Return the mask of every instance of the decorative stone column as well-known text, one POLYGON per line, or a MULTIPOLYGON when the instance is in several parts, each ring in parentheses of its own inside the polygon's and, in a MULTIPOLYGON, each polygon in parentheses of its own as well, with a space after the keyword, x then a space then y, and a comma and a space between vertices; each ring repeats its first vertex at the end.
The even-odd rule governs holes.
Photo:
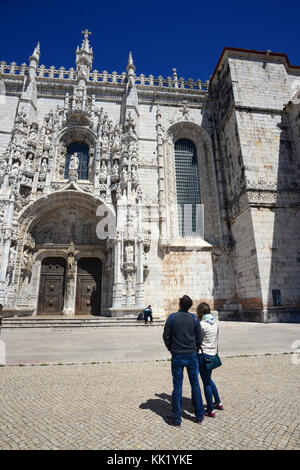
POLYGON ((114 249, 114 274, 113 297, 113 303, 112 308, 120 308, 122 304, 122 296, 123 298, 122 291, 123 286, 122 277, 121 267, 122 251, 122 243, 119 234, 117 234, 116 241, 114 249))
POLYGON ((0 303, 3 304, 6 296, 6 276, 9 257, 10 247, 11 245, 12 223, 14 207, 14 195, 10 200, 6 202, 5 206, 4 215, 4 220, 6 223, 2 230, 1 239, 2 237, 2 252, 0 272, 0 303))
POLYGON ((71 242, 67 252, 67 265, 66 269, 65 292, 64 302, 63 315, 68 316, 75 316, 76 291, 77 271, 77 263, 75 258, 75 254, 79 253, 75 249, 73 241, 71 242))
POLYGON ((42 264, 41 260, 36 260, 33 264, 32 271, 32 275, 31 286, 33 303, 34 307, 33 316, 37 315, 38 304, 39 294, 40 281, 41 275, 41 270, 42 264))
POLYGON ((144 305, 144 248, 143 239, 140 235, 138 238, 137 245, 137 263, 136 284, 136 305, 142 308, 144 305))
POLYGON ((166 212, 165 189, 164 169, 163 146, 163 142, 162 119, 160 107, 158 104, 157 108, 156 119, 157 143, 157 153, 158 175, 158 192, 159 214, 159 226, 160 232, 159 234, 161 243, 164 244, 166 239, 166 212))

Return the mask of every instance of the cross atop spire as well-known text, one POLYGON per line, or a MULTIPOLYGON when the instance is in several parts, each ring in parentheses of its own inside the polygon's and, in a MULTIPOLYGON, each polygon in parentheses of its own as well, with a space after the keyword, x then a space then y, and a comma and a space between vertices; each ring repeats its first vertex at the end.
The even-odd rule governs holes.
POLYGON ((88 80, 89 73, 92 67, 93 57, 93 52, 89 42, 89 35, 92 33, 87 29, 82 31, 84 38, 82 41, 81 47, 78 46, 76 50, 76 66, 77 76, 82 86, 83 82, 88 80))
POLYGON ((88 39, 89 35, 91 35, 91 33, 88 29, 84 29, 86 30, 82 31, 83 36, 84 34, 84 39, 88 39))

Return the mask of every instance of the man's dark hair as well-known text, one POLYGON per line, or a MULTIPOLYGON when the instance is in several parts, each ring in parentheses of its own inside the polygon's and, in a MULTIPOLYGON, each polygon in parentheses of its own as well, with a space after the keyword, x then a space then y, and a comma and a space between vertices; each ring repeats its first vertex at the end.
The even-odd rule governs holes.
POLYGON ((181 310, 186 311, 188 311, 191 307, 193 305, 193 301, 192 300, 189 296, 185 295, 184 296, 180 298, 180 306, 181 310))

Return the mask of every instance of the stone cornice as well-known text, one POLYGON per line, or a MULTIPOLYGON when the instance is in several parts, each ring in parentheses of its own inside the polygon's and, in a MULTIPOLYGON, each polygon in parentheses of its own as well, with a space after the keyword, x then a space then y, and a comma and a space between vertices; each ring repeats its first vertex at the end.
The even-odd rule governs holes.
POLYGON ((222 121, 217 128, 217 132, 220 133, 222 132, 226 124, 230 118, 233 112, 239 111, 240 112, 267 114, 274 114, 281 115, 284 113, 284 109, 274 108, 263 108, 251 106, 246 106, 239 104, 233 103, 231 107, 229 109, 222 121))
POLYGON ((229 220, 233 220, 250 207, 272 207, 276 208, 281 207, 300 207, 300 188, 293 188, 283 187, 280 189, 268 189, 260 187, 255 188, 253 187, 246 187, 233 200, 227 203, 230 215, 229 220), (280 197, 287 194, 289 198, 293 195, 299 195, 299 199, 297 196, 295 201, 284 201, 282 197, 280 197))

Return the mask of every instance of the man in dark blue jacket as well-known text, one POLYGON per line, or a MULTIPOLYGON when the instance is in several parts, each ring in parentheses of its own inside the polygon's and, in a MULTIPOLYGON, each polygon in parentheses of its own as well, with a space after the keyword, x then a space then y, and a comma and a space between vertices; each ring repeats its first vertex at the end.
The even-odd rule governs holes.
POLYGON ((181 426, 181 413, 183 370, 186 366, 192 392, 192 402, 194 407, 196 418, 196 422, 200 424, 203 420, 204 416, 204 410, 198 376, 199 376, 199 368, 197 356, 202 340, 202 335, 199 321, 196 316, 188 312, 193 303, 190 297, 184 295, 179 301, 179 311, 170 315, 165 324, 163 336, 164 343, 172 355, 171 365, 173 382, 172 405, 172 415, 167 420, 170 425, 177 426, 181 426))

